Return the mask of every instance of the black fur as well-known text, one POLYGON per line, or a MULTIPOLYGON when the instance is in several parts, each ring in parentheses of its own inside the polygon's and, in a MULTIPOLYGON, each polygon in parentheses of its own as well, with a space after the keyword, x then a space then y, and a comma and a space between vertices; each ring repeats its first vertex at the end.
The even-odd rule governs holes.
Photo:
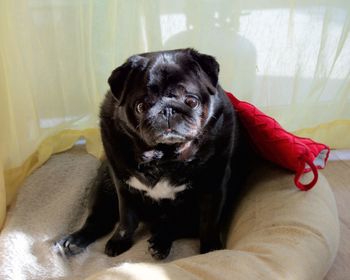
POLYGON ((111 231, 119 219, 119 224, 114 234, 106 245, 105 251, 108 256, 118 255, 129 249, 132 245, 134 233, 140 221, 148 223, 152 236, 149 241, 149 250, 154 258, 162 259, 168 256, 173 240, 184 237, 200 237, 200 252, 204 253, 224 247, 220 234, 224 216, 228 214, 232 197, 241 184, 248 169, 248 155, 249 151, 240 128, 234 109, 218 82, 219 65, 213 57, 199 53, 192 49, 177 50, 142 54, 131 57, 121 66, 114 70, 108 80, 111 90, 106 96, 101 108, 100 117, 101 134, 107 159, 101 166, 95 182, 96 191, 90 213, 83 228, 59 241, 68 255, 78 253, 95 240, 111 231), (151 189, 161 180, 167 179, 173 186, 186 185, 187 189, 176 194, 176 198, 155 200, 145 193, 130 186, 127 182, 133 176, 151 189))

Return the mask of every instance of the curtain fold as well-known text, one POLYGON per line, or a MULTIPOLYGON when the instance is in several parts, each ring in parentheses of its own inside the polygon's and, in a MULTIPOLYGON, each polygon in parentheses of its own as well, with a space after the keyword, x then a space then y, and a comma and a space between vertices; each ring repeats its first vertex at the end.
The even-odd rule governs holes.
POLYGON ((224 88, 235 93, 239 98, 253 103, 266 113, 274 117, 289 131, 324 142, 334 148, 350 148, 350 4, 348 0, 325 1, 321 0, 263 1, 257 0, 235 1, 224 0, 164 1, 132 0, 128 1, 10 0, 2 0, 0 4, 0 128, 0 223, 4 218, 6 205, 11 203, 20 184, 27 175, 46 161, 51 154, 67 150, 80 138, 86 138, 88 151, 98 157, 102 154, 98 130, 98 109, 104 94, 108 88, 107 79, 111 71, 129 56, 136 53, 166 49, 193 47, 201 51, 215 56, 221 65, 220 80, 224 88))

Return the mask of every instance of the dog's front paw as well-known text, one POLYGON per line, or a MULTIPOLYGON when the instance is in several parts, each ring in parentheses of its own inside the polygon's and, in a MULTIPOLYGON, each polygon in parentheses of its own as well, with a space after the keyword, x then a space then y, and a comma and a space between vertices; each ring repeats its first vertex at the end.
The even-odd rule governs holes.
POLYGON ((200 244, 200 253, 202 254, 217 250, 219 250, 223 248, 222 241, 221 243, 220 239, 214 239, 210 241, 202 242, 200 244))
POLYGON ((86 248, 87 244, 87 243, 84 238, 81 237, 73 234, 65 237, 60 240, 56 242, 55 241, 54 247, 58 252, 68 257, 81 253, 86 248))
POLYGON ((105 252, 108 256, 113 257, 121 254, 129 249, 132 245, 132 240, 130 239, 119 239, 111 238, 107 243, 105 247, 105 252))
POLYGON ((148 241, 149 245, 148 249, 153 258, 157 260, 161 260, 166 258, 169 254, 171 249, 172 244, 173 243, 165 239, 160 238, 156 236, 152 236, 148 241))

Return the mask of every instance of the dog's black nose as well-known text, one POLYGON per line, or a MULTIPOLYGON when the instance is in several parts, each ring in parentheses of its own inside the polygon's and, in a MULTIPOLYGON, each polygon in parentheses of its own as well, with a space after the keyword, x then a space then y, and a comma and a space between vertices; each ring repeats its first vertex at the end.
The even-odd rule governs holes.
POLYGON ((163 109, 163 113, 166 119, 169 119, 175 112, 174 108, 171 107, 167 107, 163 109))

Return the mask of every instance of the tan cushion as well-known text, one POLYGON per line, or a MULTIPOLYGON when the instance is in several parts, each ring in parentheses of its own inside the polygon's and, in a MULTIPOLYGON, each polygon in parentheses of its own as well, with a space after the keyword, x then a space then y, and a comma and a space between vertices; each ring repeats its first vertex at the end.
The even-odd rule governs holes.
POLYGON ((255 172, 253 177, 249 184, 249 188, 237 208, 229 232, 227 244, 227 249, 181 259, 168 263, 151 264, 147 263, 125 263, 119 266, 103 271, 87 279, 180 279, 184 280, 189 279, 242 279, 246 280, 253 279, 317 280, 323 278, 333 262, 337 251, 339 239, 339 224, 337 210, 333 194, 326 179, 320 174, 319 181, 313 189, 307 192, 300 191, 294 186, 292 174, 274 167, 268 166, 255 172))

